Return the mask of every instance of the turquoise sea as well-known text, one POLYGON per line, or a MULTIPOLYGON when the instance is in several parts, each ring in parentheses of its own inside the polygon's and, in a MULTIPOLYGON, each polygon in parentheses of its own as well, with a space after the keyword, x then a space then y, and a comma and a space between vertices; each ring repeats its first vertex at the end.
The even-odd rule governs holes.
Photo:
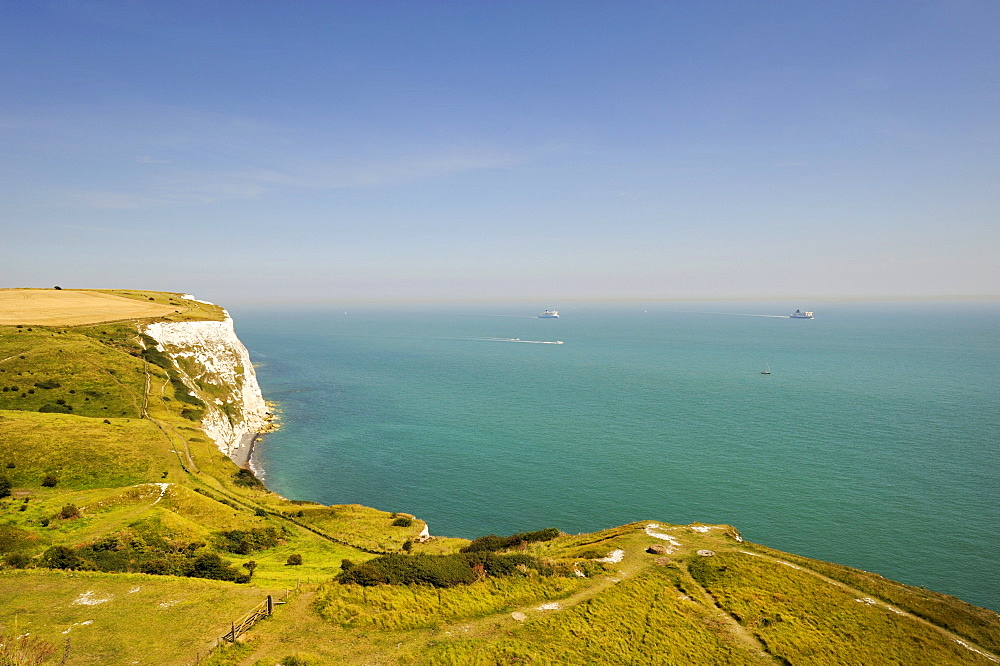
POLYGON ((791 552, 862 568, 1000 611, 1000 386, 1000 303, 753 303, 625 305, 540 303, 526 306, 469 304, 460 307, 233 310, 239 336, 250 349, 266 399, 279 403, 284 427, 259 445, 257 461, 269 486, 286 497, 329 503, 356 503, 415 514, 429 523, 433 534, 470 537, 554 527, 570 532, 590 531, 639 520, 733 524, 750 540, 791 552), (781 316, 806 305, 817 312, 815 320, 793 320, 781 316), (548 306, 561 310, 557 321, 534 316, 548 306))

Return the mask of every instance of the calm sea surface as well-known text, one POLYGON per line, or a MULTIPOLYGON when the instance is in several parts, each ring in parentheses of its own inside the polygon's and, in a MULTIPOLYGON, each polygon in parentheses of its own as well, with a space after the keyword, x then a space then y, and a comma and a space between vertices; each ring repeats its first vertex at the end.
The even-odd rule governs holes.
POLYGON ((631 306, 562 305, 559 320, 536 319, 539 306, 481 305, 416 309, 233 310, 238 334, 250 350, 266 398, 279 403, 284 426, 261 444, 257 459, 270 487, 287 497, 330 503, 355 503, 412 513, 429 522, 433 534, 467 537, 554 527, 570 532, 590 531, 639 520, 733 524, 750 540, 791 552, 875 571, 891 578, 959 596, 969 602, 1000 610, 1000 386, 1000 303, 814 303, 815 320, 778 318, 799 304, 703 304, 631 306))

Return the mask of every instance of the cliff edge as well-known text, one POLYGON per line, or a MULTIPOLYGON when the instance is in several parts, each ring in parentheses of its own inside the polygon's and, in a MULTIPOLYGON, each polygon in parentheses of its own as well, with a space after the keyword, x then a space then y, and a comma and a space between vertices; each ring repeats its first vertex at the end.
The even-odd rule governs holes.
POLYGON ((247 462, 236 454, 244 449, 245 439, 269 429, 272 417, 263 398, 248 351, 236 334, 232 319, 227 312, 224 321, 153 322, 146 325, 144 332, 158 342, 158 348, 175 360, 185 383, 191 391, 205 402, 206 410, 201 422, 202 428, 213 439, 220 450, 240 464, 247 462))

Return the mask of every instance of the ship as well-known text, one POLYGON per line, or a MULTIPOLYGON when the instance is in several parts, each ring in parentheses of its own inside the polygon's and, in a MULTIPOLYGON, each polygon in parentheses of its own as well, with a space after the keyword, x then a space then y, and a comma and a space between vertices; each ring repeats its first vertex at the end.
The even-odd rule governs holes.
POLYGON ((815 318, 813 312, 809 311, 802 311, 796 308, 796 311, 791 314, 789 318, 811 319, 815 318))
POLYGON ((549 309, 544 311, 538 315, 538 318, 559 318, 558 310, 553 310, 549 309))

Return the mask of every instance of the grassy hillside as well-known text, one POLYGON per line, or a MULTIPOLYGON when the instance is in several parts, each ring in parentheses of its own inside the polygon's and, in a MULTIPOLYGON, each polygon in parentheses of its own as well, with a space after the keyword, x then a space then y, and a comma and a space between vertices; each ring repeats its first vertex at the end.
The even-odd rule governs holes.
MULTIPOLYGON (((25 320, 0 329, 0 457, 0 599, 0 664, 302 664, 892 664, 1000 664, 1000 617, 948 596, 902 585, 870 573, 795 556, 744 542, 734 527, 640 522, 591 534, 569 535, 552 530, 475 540, 436 538, 421 542, 422 521, 410 515, 353 505, 330 507, 276 496, 226 458, 198 427, 181 367, 151 353, 137 320, 40 326, 25 320), (224 632, 268 595, 284 602, 232 645, 217 647, 224 632)), ((221 319, 222 309, 161 292, 100 292, 175 309, 161 317, 221 319)))

